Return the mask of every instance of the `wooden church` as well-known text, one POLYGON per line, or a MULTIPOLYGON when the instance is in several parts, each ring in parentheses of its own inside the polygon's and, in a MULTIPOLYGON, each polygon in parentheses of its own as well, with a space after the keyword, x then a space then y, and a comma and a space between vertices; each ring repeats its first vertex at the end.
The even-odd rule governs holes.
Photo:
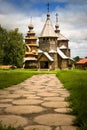
POLYGON ((38 41, 39 41, 37 45, 37 39, 33 30, 34 27, 33 26, 31 22, 29 26, 29 31, 27 32, 27 36, 25 38, 26 49, 24 61, 24 68, 29 68, 46 69, 51 70, 60 69, 64 69, 68 68, 72 59, 70 57, 70 50, 68 46, 68 44, 69 40, 64 36, 60 33, 58 20, 58 16, 56 13, 56 21, 55 30, 53 27, 50 17, 49 11, 48 11, 46 20, 40 35, 39 34, 38 41))

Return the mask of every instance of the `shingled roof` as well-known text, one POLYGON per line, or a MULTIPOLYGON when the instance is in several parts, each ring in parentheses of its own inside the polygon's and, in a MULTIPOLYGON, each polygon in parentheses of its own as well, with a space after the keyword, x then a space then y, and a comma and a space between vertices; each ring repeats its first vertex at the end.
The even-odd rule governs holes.
POLYGON ((76 63, 78 64, 83 64, 87 63, 87 58, 83 58, 85 59, 81 59, 81 60, 76 63))
POLYGON ((59 42, 61 40, 69 40, 59 32, 60 33, 57 33, 58 38, 59 42))
POLYGON ((60 56, 62 59, 69 59, 69 57, 68 57, 58 48, 57 47, 57 52, 60 56))
POLYGON ((38 60, 44 55, 49 61, 53 62, 54 60, 47 52, 43 52, 41 56, 40 54, 40 58, 39 56, 38 60))
POLYGON ((40 35, 40 37, 57 37, 57 35, 54 30, 53 26, 50 19, 50 14, 47 14, 47 18, 44 26, 40 35))
POLYGON ((63 45, 58 48, 60 49, 66 49, 68 48, 64 45, 63 45))

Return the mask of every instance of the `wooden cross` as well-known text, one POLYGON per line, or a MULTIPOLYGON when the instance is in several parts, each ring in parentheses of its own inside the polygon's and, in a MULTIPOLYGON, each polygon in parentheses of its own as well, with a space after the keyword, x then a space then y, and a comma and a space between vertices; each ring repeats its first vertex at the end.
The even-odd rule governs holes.
POLYGON ((30 24, 32 24, 32 15, 30 19, 30 24))
POLYGON ((56 23, 58 23, 58 14, 56 12, 56 23))
POLYGON ((47 6, 48 12, 49 14, 49 8, 50 4, 48 2, 47 6))

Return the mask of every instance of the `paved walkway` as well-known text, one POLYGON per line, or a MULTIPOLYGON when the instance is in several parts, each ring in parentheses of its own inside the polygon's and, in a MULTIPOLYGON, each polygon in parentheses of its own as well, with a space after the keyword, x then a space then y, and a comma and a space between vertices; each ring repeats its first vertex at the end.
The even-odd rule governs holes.
POLYGON ((17 126, 21 125, 26 130, 32 130, 32 128, 37 128, 33 130, 76 130, 76 127, 73 126, 73 120, 75 117, 71 115, 69 115, 69 111, 68 102, 65 101, 65 98, 70 95, 69 94, 63 87, 63 86, 58 79, 57 79, 55 74, 46 74, 42 75, 36 75, 17 85, 15 85, 12 87, 7 88, 3 90, 0 90, 0 120, 2 120, 2 123, 6 125, 12 125, 16 127, 17 126))

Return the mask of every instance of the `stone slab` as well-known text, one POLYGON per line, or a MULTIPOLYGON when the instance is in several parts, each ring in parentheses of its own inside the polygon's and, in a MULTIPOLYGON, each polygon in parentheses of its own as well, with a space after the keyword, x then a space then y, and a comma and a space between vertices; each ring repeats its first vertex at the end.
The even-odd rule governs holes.
POLYGON ((31 125, 29 126, 24 128, 24 130, 51 130, 51 127, 47 126, 39 125, 31 125))
POLYGON ((42 97, 36 96, 31 96, 33 97, 29 96, 26 96, 27 99, 40 99, 42 97))
POLYGON ((10 94, 9 93, 9 91, 1 90, 0 91, 0 95, 10 94))
POLYGON ((0 108, 3 108, 8 107, 13 105, 5 103, 4 104, 0 103, 0 108))
POLYGON ((50 101, 48 102, 46 102, 42 103, 42 106, 54 108, 62 108, 63 106, 63 108, 68 106, 68 103, 66 102, 60 102, 62 101, 58 102, 55 102, 51 101, 53 102, 50 101))
POLYGON ((20 105, 25 105, 28 104, 26 105, 31 104, 39 104, 43 101, 42 100, 38 100, 30 99, 32 100, 28 99, 18 99, 20 100, 16 100, 12 102, 13 104, 20 105))
MULTIPOLYGON (((61 126, 61 130, 77 130, 77 127, 73 126, 61 126)), ((60 130, 58 126, 55 130, 60 130)))
POLYGON ((20 95, 25 94, 31 94, 27 91, 23 90, 19 90, 14 92, 17 94, 22 94, 20 95))
POLYGON ((36 94, 39 96, 47 97, 54 96, 58 96, 57 93, 44 92, 36 94))
POLYGON ((58 108, 54 110, 55 112, 62 113, 68 113, 72 110, 69 108, 58 108))
POLYGON ((2 114, 3 108, 0 108, 0 114, 2 114))
POLYGON ((30 95, 32 94, 22 94, 22 97, 28 98, 32 98, 36 97, 35 94, 30 95))
POLYGON ((22 114, 26 114, 37 113, 44 111, 45 109, 39 106, 33 106, 29 105, 31 106, 25 105, 27 106, 12 106, 5 109, 5 112, 15 114, 20 114, 18 115, 22 114))
POLYGON ((45 115, 38 116, 33 120, 39 124, 41 124, 50 126, 54 126, 65 125, 72 125, 72 122, 74 118, 74 116, 63 114, 43 114, 45 115))
POLYGON ((51 101, 64 101, 64 98, 60 97, 57 97, 53 96, 55 97, 50 97, 44 98, 44 100, 51 101))
POLYGON ((0 100, 9 98, 7 96, 7 94, 3 94, 1 95, 0 96, 0 100))
POLYGON ((6 98, 10 98, 13 99, 11 98, 15 99, 13 98, 18 98, 22 96, 21 94, 8 94, 7 96, 6 94, 6 98))
POLYGON ((61 98, 62 97, 66 98, 69 97, 69 94, 61 94, 61 98))
POLYGON ((12 99, 2 99, 1 98, 0 103, 12 102, 14 100, 12 99))
POLYGON ((5 88, 6 91, 16 91, 21 88, 20 84, 16 85, 14 85, 11 87, 5 88))
POLYGON ((3 125, 9 126, 10 125, 15 127, 27 125, 28 124, 28 120, 20 116, 12 115, 0 115, 0 121, 1 121, 3 125))

